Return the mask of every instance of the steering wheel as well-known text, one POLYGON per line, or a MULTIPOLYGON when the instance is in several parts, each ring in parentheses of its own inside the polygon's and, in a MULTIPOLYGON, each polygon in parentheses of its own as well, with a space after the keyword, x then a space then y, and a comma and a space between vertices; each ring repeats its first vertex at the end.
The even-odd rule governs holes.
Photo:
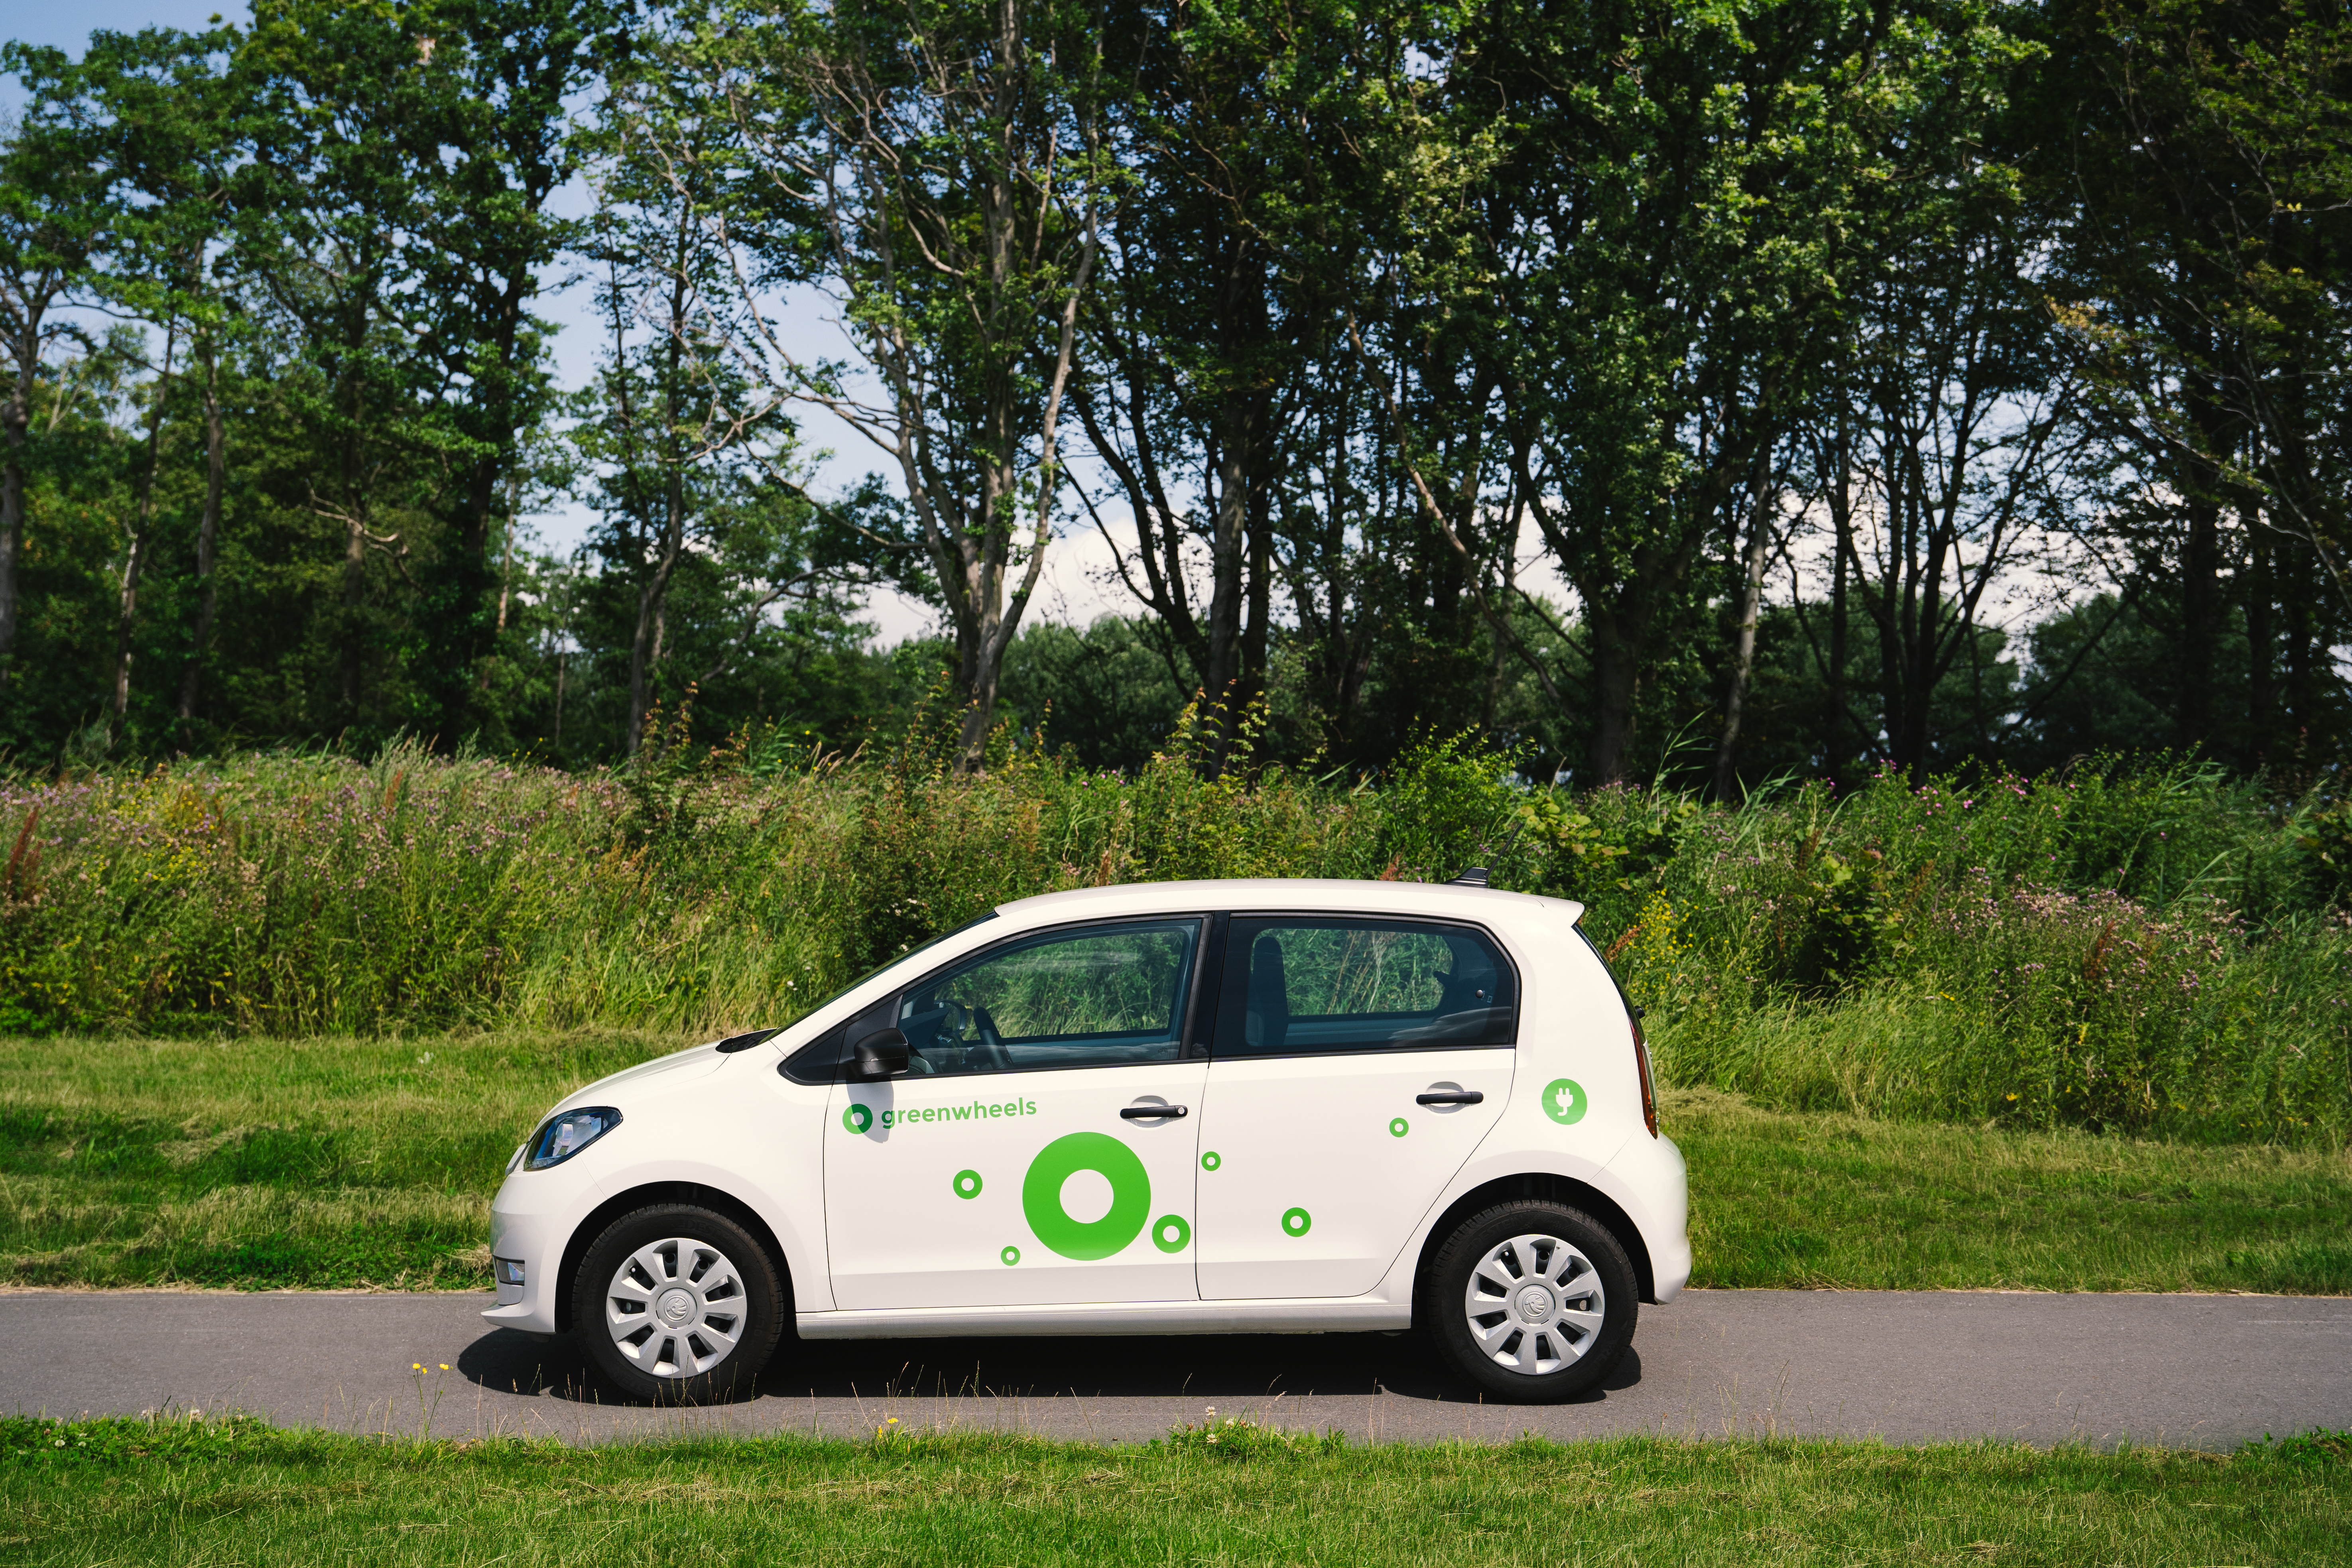
POLYGON ((991 1016, 984 1007, 972 1007, 971 1012, 978 1036, 978 1049, 992 1068, 1001 1070, 1009 1070, 1013 1064, 991 1016))

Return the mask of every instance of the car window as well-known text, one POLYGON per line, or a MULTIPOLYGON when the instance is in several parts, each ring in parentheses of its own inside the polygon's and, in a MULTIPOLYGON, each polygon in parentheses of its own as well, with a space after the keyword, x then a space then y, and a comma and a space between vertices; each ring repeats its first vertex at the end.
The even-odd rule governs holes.
POLYGON ((1198 921, 1124 923, 1055 932, 1000 948, 928 980, 901 998, 898 1026, 910 1042, 910 1073, 947 1075, 1174 1060, 1179 1056, 1182 1012, 1201 933, 1198 921))
POLYGON ((1473 928, 1407 921, 1307 918, 1236 918, 1230 924, 1223 993, 1212 1054, 1225 1057, 1511 1045, 1516 1039, 1516 974, 1491 940, 1473 928))

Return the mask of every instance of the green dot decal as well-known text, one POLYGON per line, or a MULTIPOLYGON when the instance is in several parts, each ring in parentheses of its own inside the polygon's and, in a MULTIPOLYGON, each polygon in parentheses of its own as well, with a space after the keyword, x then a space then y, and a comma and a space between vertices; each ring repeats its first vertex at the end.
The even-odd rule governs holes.
POLYGON ((1312 1220, 1307 1210, 1299 1207, 1293 1207, 1283 1214, 1281 1221, 1282 1227, 1286 1234, 1295 1237, 1306 1236, 1311 1228, 1312 1220))
POLYGON ((1406 1136, 1409 1131, 1409 1122, 1402 1117, 1393 1118, 1389 1126, 1389 1131, 1391 1136, 1401 1138, 1406 1136))
POLYGON ((959 1197, 966 1199, 975 1198, 982 1189, 982 1180, 977 1172, 967 1169, 957 1173, 953 1179, 953 1190, 959 1197))
POLYGON ((1009 1245, 1003 1248, 1000 1257, 1005 1266, 1013 1266, 1018 1264, 1021 1255, 1018 1247, 1009 1245))
POLYGON ((1215 1151, 1209 1151, 1202 1156, 1201 1163, 1204 1170, 1213 1172, 1217 1170, 1221 1163, 1221 1156, 1215 1151))
POLYGON ((1023 1184, 1023 1210, 1034 1234, 1054 1252, 1072 1259, 1087 1260, 1111 1257, 1130 1244, 1143 1231, 1151 1199, 1148 1171, 1133 1151, 1118 1140, 1098 1131, 1070 1133, 1049 1143, 1031 1163, 1023 1184), (1108 1180, 1113 1195, 1109 1209, 1101 1218, 1087 1223, 1073 1219, 1062 1206, 1060 1193, 1068 1177, 1080 1171, 1095 1171, 1108 1180))
POLYGON ((1572 1124, 1581 1120, 1589 1108, 1586 1091, 1574 1080, 1562 1079, 1551 1081, 1542 1092, 1541 1101, 1545 1113, 1557 1122, 1565 1125, 1572 1124))
POLYGON ((845 1129, 855 1134, 862 1134, 870 1129, 874 1114, 869 1107, 861 1103, 851 1103, 844 1111, 842 1121, 845 1129))
POLYGON ((1189 1241, 1190 1230, 1189 1224, 1181 1216, 1167 1215, 1154 1221, 1151 1228, 1153 1242, 1162 1252, 1172 1254, 1182 1251, 1189 1241))

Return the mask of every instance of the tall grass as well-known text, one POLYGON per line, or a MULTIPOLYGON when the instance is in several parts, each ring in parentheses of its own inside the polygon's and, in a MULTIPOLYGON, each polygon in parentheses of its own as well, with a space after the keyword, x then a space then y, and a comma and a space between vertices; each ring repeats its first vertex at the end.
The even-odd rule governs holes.
POLYGON ((1504 759, 1456 742, 1427 744, 1382 781, 1343 781, 1273 769, 1202 775, 1191 720, 1137 777, 1103 775, 1003 741, 981 775, 951 778, 922 737, 870 757, 803 753, 749 733, 717 750, 692 746, 674 725, 629 769, 579 775, 397 745, 372 761, 276 752, 0 785, 0 1031, 306 1035, 465 1028, 717 1030, 784 1021, 884 956, 1006 900, 1059 889, 1144 879, 1265 876, 1444 878, 1470 861, 1490 864, 1497 885, 1583 899, 1591 929, 1643 1003, 1664 1074, 1790 1106, 2228 1139, 2343 1142, 2352 1127, 2351 942, 2336 816, 2179 763, 2078 767, 2061 778, 1945 780, 1917 790, 1888 775, 1841 800, 1818 784, 1722 807, 1653 789, 1568 795, 1522 786, 1504 759))

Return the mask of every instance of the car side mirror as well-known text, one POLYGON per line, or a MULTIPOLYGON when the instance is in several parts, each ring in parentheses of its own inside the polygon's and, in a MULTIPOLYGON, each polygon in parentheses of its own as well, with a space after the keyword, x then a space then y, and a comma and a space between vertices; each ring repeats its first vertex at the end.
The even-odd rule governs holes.
POLYGON ((888 1027, 860 1038, 853 1047, 852 1075, 860 1080, 880 1079, 907 1071, 909 1064, 910 1047, 906 1036, 897 1027, 888 1027))

